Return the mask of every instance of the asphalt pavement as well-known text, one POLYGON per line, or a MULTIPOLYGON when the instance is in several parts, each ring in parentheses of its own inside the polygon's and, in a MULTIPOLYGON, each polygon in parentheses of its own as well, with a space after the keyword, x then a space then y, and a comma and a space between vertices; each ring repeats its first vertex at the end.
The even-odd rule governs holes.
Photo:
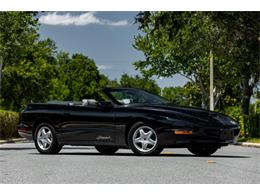
POLYGON ((197 157, 193 155, 186 149, 165 149, 160 156, 142 157, 133 155, 130 150, 122 149, 113 155, 101 155, 92 147, 78 147, 68 146, 64 147, 58 155, 43 155, 39 154, 32 143, 10 143, 0 145, 0 183, 110 183, 108 184, 117 183, 192 183, 260 183, 260 148, 253 148, 231 145, 220 149, 212 157, 197 157))

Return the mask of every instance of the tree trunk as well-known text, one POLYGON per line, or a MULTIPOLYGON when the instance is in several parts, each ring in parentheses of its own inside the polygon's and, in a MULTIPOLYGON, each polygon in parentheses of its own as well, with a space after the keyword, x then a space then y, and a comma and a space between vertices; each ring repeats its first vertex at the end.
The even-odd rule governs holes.
POLYGON ((241 107, 242 114, 245 115, 249 115, 249 111, 250 99, 252 95, 252 88, 249 84, 249 78, 244 78, 242 82, 243 92, 241 107))
POLYGON ((208 94, 205 89, 202 81, 200 77, 199 76, 195 79, 198 81, 199 81, 199 85, 201 90, 201 106, 203 109, 207 109, 208 105, 207 106, 208 94))
POLYGON ((202 95, 201 102, 201 106, 203 109, 207 109, 208 108, 207 103, 207 97, 206 99, 204 95, 202 95))
POLYGON ((214 80, 214 76, 213 63, 213 52, 214 51, 210 50, 210 94, 209 92, 210 96, 210 110, 213 111, 214 111, 214 96, 213 89, 214 85, 213 84, 214 80))

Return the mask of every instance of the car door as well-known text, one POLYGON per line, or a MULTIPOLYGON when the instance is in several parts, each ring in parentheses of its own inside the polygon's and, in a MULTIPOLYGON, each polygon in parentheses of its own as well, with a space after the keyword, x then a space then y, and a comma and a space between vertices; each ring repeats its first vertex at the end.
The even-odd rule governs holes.
POLYGON ((67 116, 67 121, 63 128, 63 137, 66 142, 74 142, 81 143, 79 142, 88 143, 110 143, 115 141, 115 137, 114 110, 113 108, 106 108, 99 106, 82 106, 72 105, 68 107, 67 116))

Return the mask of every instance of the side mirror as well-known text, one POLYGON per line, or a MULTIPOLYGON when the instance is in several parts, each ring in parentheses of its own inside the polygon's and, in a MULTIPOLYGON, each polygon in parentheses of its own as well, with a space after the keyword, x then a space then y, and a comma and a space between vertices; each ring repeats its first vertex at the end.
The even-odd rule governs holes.
POLYGON ((97 105, 99 105, 97 106, 103 108, 104 109, 108 109, 113 107, 113 104, 111 102, 107 101, 100 101, 100 103, 99 101, 97 105))

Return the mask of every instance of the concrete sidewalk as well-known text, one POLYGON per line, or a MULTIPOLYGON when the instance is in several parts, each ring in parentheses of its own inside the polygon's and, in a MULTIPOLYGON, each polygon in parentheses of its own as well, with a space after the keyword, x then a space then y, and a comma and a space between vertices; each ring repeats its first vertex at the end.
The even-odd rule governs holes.
POLYGON ((0 144, 11 143, 26 142, 30 141, 25 138, 14 138, 14 139, 0 140, 0 144))

